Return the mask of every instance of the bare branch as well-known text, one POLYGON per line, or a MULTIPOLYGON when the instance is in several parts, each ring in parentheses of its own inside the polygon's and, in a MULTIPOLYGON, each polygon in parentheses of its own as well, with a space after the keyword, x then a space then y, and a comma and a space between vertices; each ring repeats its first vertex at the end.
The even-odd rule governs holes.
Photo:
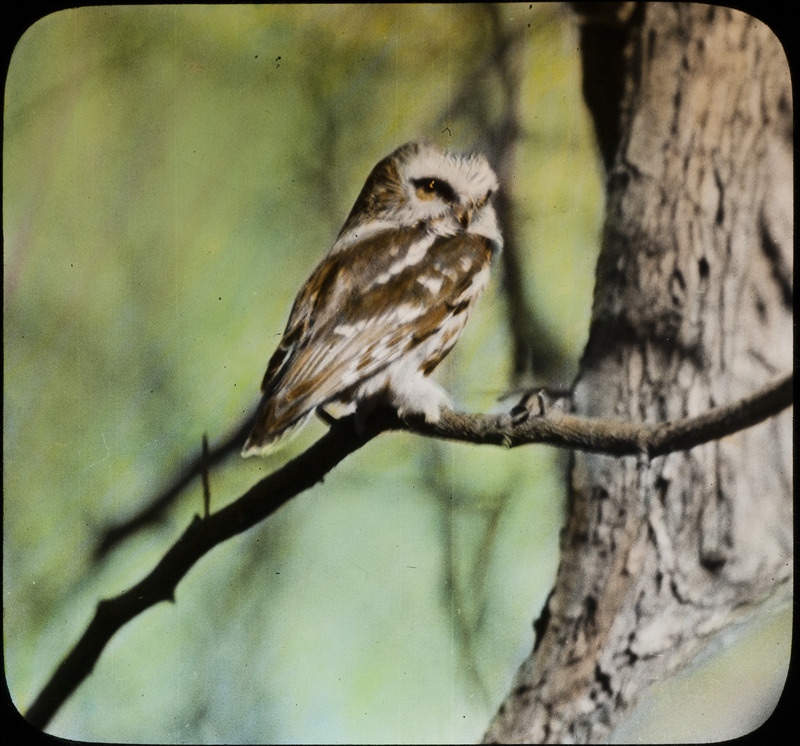
POLYGON ((392 410, 377 410, 362 427, 357 427, 354 414, 337 421, 321 439, 281 468, 263 479, 238 499, 205 518, 196 517, 150 573, 136 585, 113 599, 101 601, 86 631, 58 668, 28 711, 27 718, 34 726, 43 729, 60 707, 90 673, 108 641, 126 623, 159 601, 174 601, 175 588, 194 564, 213 547, 259 523, 296 495, 312 487, 346 457, 386 430, 408 430, 423 435, 481 444, 513 446, 536 443, 604 453, 614 456, 644 454, 651 457, 685 449, 728 435, 771 417, 792 404, 793 378, 791 374, 776 383, 733 404, 715 408, 700 416, 662 424, 648 425, 579 418, 553 408, 525 419, 505 414, 460 414, 446 409, 438 423, 425 423, 421 417, 402 420, 392 410))
POLYGON ((88 627, 73 649, 62 662, 28 711, 27 720, 42 730, 65 701, 90 673, 108 641, 125 624, 143 611, 161 601, 173 601, 177 585, 195 563, 213 547, 257 524, 293 497, 311 487, 344 458, 363 446, 383 429, 379 423, 357 433, 353 415, 338 422, 316 443, 277 471, 262 479, 237 500, 206 518, 195 517, 183 534, 172 546, 152 571, 139 583, 113 599, 101 601, 88 627))
POLYGON ((724 437, 769 418, 793 403, 793 373, 757 392, 730 405, 713 408, 698 416, 657 424, 646 424, 578 417, 552 407, 539 416, 530 415, 522 421, 507 413, 471 415, 445 411, 438 423, 426 423, 420 418, 406 421, 406 427, 420 434, 479 444, 492 444, 510 447, 533 443, 538 443, 584 451, 603 453, 614 456, 643 455, 652 458, 676 451, 687 450, 701 444, 724 437))

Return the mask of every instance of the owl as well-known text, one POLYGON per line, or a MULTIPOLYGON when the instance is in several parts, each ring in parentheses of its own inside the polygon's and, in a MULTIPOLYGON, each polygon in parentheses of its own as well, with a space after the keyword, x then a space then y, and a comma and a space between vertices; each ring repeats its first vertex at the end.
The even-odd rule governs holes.
POLYGON ((471 310, 487 283, 492 259, 503 245, 491 199, 499 184, 484 155, 443 153, 426 144, 406 143, 374 166, 333 245, 302 287, 295 299, 281 342, 270 359, 261 386, 263 395, 254 425, 242 452, 246 456, 263 454, 315 412, 334 405, 341 413, 356 410, 356 419, 380 404, 394 407, 401 417, 415 413, 434 423, 449 398, 429 377, 461 335, 471 310))

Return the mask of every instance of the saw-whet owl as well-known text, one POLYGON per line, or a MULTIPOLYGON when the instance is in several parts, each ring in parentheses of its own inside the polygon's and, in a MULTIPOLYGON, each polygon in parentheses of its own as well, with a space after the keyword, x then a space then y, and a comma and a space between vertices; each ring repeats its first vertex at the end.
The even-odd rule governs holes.
POLYGON ((492 260, 503 245, 492 201, 499 184, 484 155, 443 153, 426 144, 408 143, 391 153, 373 168, 333 245, 302 287, 295 299, 281 342, 270 359, 262 383, 262 398, 254 425, 243 449, 243 456, 265 453, 318 409, 335 404, 341 410, 367 411, 378 404, 394 407, 400 416, 418 413, 431 423, 439 419, 440 408, 449 403, 446 395, 429 376, 455 344, 478 297, 486 287, 492 260))

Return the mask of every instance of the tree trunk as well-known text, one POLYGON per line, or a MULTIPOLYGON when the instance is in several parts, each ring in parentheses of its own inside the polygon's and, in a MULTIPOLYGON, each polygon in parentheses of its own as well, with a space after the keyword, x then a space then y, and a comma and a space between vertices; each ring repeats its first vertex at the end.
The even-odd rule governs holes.
MULTIPOLYGON (((584 87, 608 170, 608 211, 598 266, 591 331, 571 402, 577 414, 650 423, 693 415, 751 392, 792 369, 792 101, 788 68, 779 42, 763 23, 734 10, 697 4, 586 4, 583 20, 584 87)), ((687 663, 707 639, 778 592, 791 592, 792 546, 792 413, 787 413, 717 442, 652 460, 575 454, 570 469, 567 523, 561 536, 561 561, 554 588, 536 627, 537 641, 487 733, 487 742, 594 742, 610 735, 646 688, 687 663)))

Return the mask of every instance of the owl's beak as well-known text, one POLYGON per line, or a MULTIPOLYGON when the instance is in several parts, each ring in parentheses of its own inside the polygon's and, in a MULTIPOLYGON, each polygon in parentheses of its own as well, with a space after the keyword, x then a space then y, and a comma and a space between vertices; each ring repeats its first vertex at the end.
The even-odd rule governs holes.
POLYGON ((471 204, 467 206, 460 206, 456 211, 456 217, 460 225, 466 230, 469 226, 475 209, 474 205, 471 204))

